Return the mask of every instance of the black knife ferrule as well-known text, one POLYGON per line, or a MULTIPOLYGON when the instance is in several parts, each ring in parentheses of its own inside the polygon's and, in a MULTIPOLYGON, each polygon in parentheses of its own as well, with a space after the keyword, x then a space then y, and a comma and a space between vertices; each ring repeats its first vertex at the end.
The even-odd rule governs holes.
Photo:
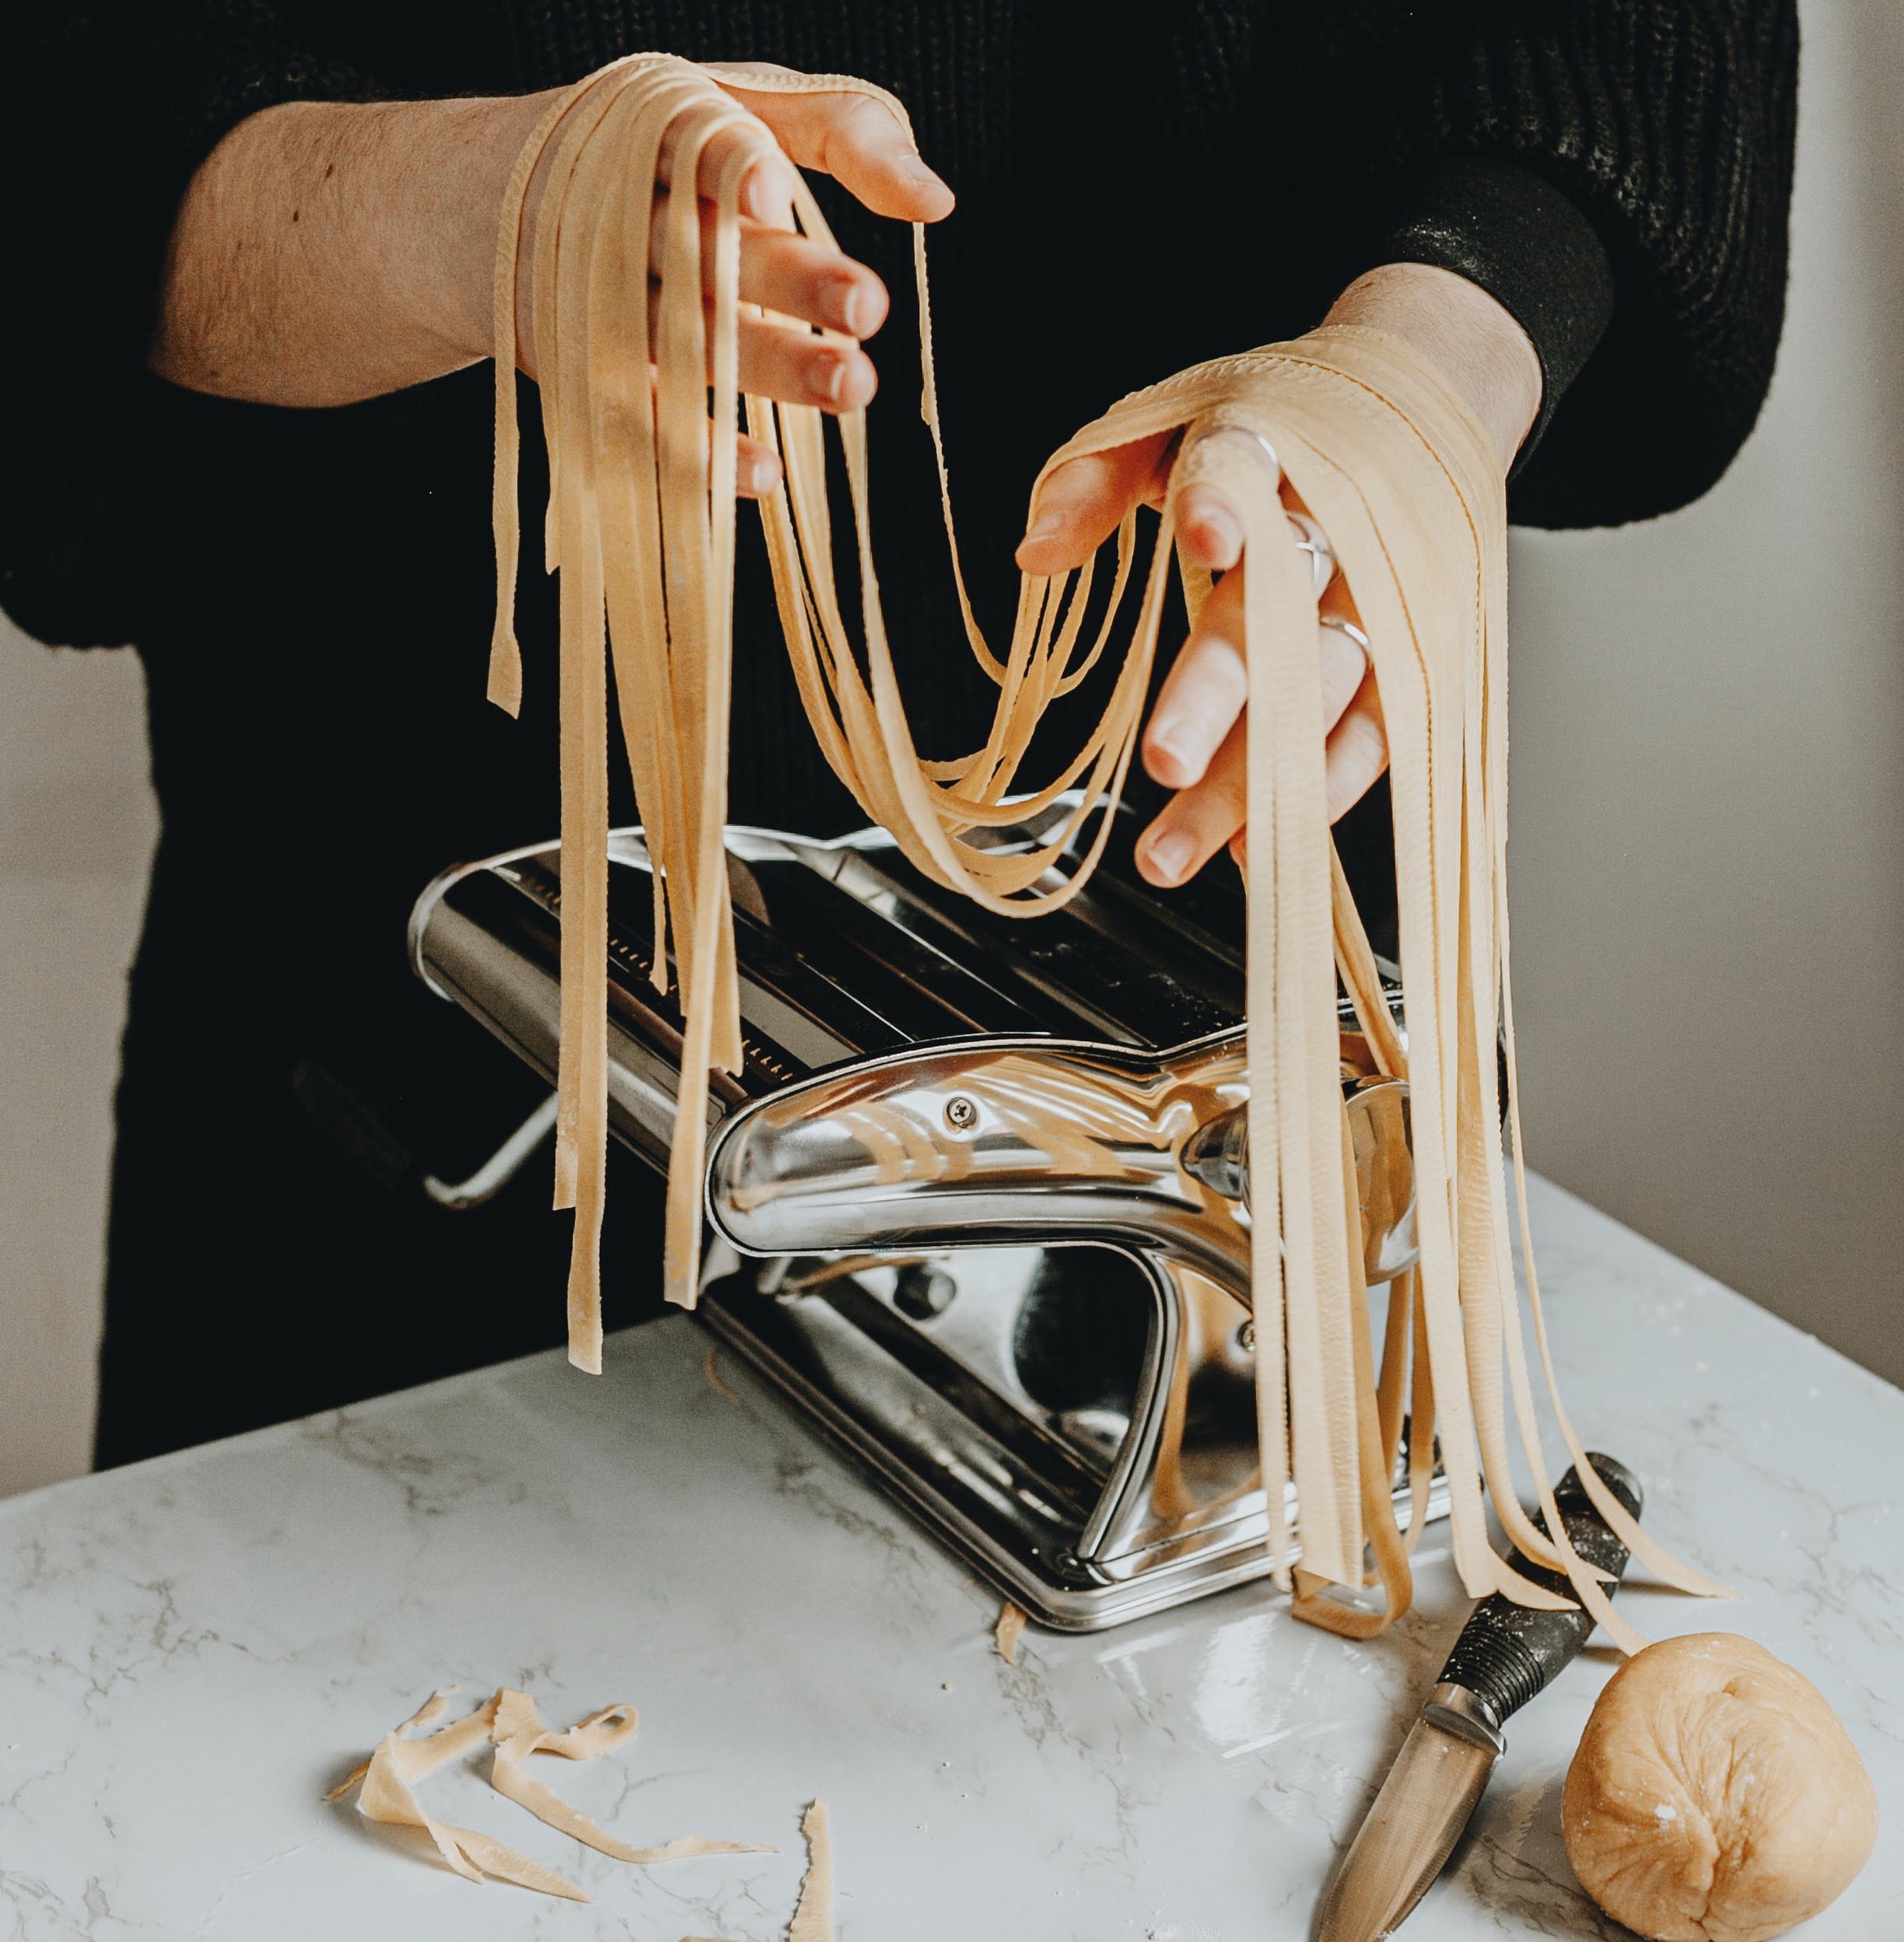
MULTIPOLYGON (((1537 1611, 1497 1593, 1478 1605, 1458 1639, 1440 1674, 1440 1683, 1458 1685, 1483 1699, 1497 1721, 1503 1721, 1538 1694, 1578 1653, 1594 1626, 1592 1615, 1577 1606, 1564 1611, 1537 1611)), ((1570 1468, 1554 1492, 1566 1538, 1583 1561, 1618 1576, 1627 1565, 1627 1549, 1601 1520, 1575 1470, 1570 1468)), ((1637 1480, 1615 1459, 1591 1452, 1588 1457, 1602 1480, 1634 1517, 1640 1513, 1642 1495, 1637 1480)), ((1517 1551, 1509 1554, 1508 1564, 1532 1582, 1565 1597, 1574 1595, 1565 1576, 1534 1566, 1517 1551)), ((1535 1517, 1536 1527, 1545 1532, 1545 1518, 1535 1517)))

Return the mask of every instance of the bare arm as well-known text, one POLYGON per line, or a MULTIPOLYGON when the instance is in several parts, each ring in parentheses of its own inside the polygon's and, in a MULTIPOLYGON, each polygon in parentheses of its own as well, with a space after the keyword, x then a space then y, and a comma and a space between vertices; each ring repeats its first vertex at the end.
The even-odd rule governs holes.
POLYGON ((370 105, 294 103, 254 114, 225 138, 193 177, 173 229, 150 363, 159 374, 180 386, 229 397, 282 405, 324 406, 350 403, 443 375, 488 355, 490 279, 503 191, 517 152, 544 107, 541 96, 497 100, 436 100, 370 105))
MULTIPOLYGON (((181 387, 249 401, 306 408, 348 404, 443 376, 489 355, 495 240, 506 184, 522 145, 554 96, 369 104, 291 103, 259 112, 234 128, 194 174, 173 224, 149 362, 157 373, 181 387)), ((914 220, 937 220, 953 206, 950 191, 919 162, 908 137, 886 110, 859 96, 749 93, 742 69, 719 77, 774 130, 786 153, 767 149, 744 183, 741 296, 783 314, 866 338, 884 320, 887 294, 874 272, 842 254, 791 234, 780 224, 790 189, 789 160, 826 169, 878 212, 914 220)), ((749 320, 741 331, 741 382, 747 390, 838 411, 866 403, 877 385, 871 362, 856 347, 818 342, 807 331, 749 320)), ((529 279, 538 184, 532 184, 525 230, 518 361, 534 375, 529 279)), ((777 474, 763 452, 743 488, 770 490, 777 474)), ((702 158, 703 180, 711 179, 723 155, 717 137, 702 158)), ((761 139, 737 129, 730 141, 761 139)))

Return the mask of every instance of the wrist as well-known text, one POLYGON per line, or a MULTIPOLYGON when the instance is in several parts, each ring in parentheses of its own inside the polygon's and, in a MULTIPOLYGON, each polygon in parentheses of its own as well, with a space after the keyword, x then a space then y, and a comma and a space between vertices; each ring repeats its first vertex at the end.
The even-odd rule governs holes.
POLYGON ((1504 475, 1541 409, 1543 379, 1540 358, 1531 339, 1512 313, 1482 287, 1450 271, 1430 265, 1399 263, 1383 265, 1356 279, 1332 306, 1325 323, 1363 326, 1403 339, 1433 363, 1472 411, 1498 455, 1504 475))
POLYGON ((548 95, 437 100, 393 105, 406 120, 394 145, 384 230, 391 287, 403 301, 418 347, 432 345, 446 369, 487 359, 494 348, 493 299, 497 236, 504 196, 521 148, 547 106, 548 95))
POLYGON ((149 363, 162 376, 188 388, 256 402, 306 408, 345 404, 440 376, 491 355, 495 236, 507 180, 545 96, 375 103, 292 102, 263 110, 237 124, 194 175, 173 226, 149 363))

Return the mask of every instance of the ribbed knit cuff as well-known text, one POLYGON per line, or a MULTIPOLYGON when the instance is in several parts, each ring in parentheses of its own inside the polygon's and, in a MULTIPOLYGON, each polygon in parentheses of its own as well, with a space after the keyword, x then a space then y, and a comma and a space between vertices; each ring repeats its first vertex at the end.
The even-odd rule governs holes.
POLYGON ((1515 462, 1517 474, 1533 453, 1569 386, 1591 357, 1612 317, 1615 285, 1608 254, 1592 225, 1570 198, 1539 175, 1513 163, 1485 158, 1455 158, 1431 163, 1391 185, 1371 203, 1372 219, 1356 236, 1350 277, 1388 262, 1416 262, 1447 269, 1481 286, 1513 314, 1531 340, 1541 362, 1544 383, 1540 411, 1515 462))

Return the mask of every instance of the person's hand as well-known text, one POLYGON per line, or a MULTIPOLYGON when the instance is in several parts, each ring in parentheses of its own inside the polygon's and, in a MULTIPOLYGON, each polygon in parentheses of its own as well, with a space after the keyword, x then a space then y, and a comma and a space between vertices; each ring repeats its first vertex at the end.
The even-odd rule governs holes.
MULTIPOLYGON (((345 405, 439 378, 492 355, 494 251, 505 193, 523 146, 560 91, 521 96, 365 103, 293 102, 259 111, 233 128, 200 166, 186 191, 170 240, 149 364, 172 383, 220 397, 296 408, 345 405)), ((705 186, 739 142, 754 144, 761 157, 744 181, 740 296, 797 322, 742 321, 740 380, 753 393, 838 412, 865 404, 876 386, 872 363, 856 344, 822 343, 806 327, 818 325, 863 340, 877 331, 888 310, 885 288, 867 267, 788 230, 794 165, 826 172, 881 215, 933 222, 950 212, 952 193, 920 160, 902 124, 887 106, 858 93, 786 94, 747 85, 762 68, 735 65, 709 72, 772 131, 737 128, 709 139, 698 177, 705 186)), ((518 361, 533 376, 534 229, 547 166, 531 182, 519 265, 518 361)), ((741 492, 758 495, 777 484, 778 461, 743 437, 737 481, 741 492)))
MULTIPOLYGON (((1189 880, 1227 843, 1242 861, 1247 794, 1243 526, 1227 495, 1206 483, 1185 486, 1177 500, 1177 537, 1186 563, 1221 574, 1164 680, 1142 742, 1143 760, 1153 779, 1178 792, 1138 842, 1138 867, 1150 882, 1168 888, 1189 880)), ((1083 562, 1136 503, 1161 507, 1178 452, 1168 434, 1069 462, 1048 478, 1017 558, 1026 571, 1052 574, 1083 562)), ((1330 820, 1356 802, 1381 773, 1388 757, 1378 698, 1365 653, 1349 632, 1318 625, 1330 820)), ((1339 617, 1346 597, 1338 580, 1325 599, 1339 617)))
MULTIPOLYGON (((1187 562, 1222 574, 1163 684, 1142 742, 1143 760, 1153 779, 1177 792, 1138 842, 1137 863, 1146 880, 1163 888, 1185 883, 1226 845, 1240 863, 1245 859, 1247 790, 1242 520, 1225 494, 1206 483, 1186 486, 1177 499, 1177 533, 1187 562)), ((1330 312, 1328 322, 1367 324, 1409 340, 1438 365, 1480 418, 1507 469, 1538 408, 1542 373, 1534 348, 1512 316, 1486 292, 1449 272, 1423 266, 1395 264, 1360 279, 1330 312)), ((1051 576, 1083 564, 1137 503, 1161 506, 1178 453, 1167 435, 1071 461, 1047 478, 1017 558, 1024 571, 1051 576)), ((1385 768, 1388 757, 1378 695, 1365 651, 1342 626, 1318 625, 1329 817, 1335 821, 1364 795, 1385 768)), ((1349 590, 1337 579, 1322 596, 1323 617, 1353 623, 1349 590)))
MULTIPOLYGON (((737 126, 716 131, 702 149, 697 174, 704 231, 712 227, 712 187, 740 148, 756 148, 761 158, 742 179, 740 298, 797 322, 779 324, 742 313, 738 345, 740 382, 743 391, 838 413, 866 406, 877 389, 875 367, 859 345, 819 341, 800 325, 818 325, 863 341, 877 332, 889 312, 889 296, 877 274, 838 250, 793 233, 794 166, 829 173, 874 214, 909 222, 936 222, 950 212, 954 200, 949 187, 922 162, 908 131, 884 102, 857 92, 788 93, 747 86, 750 76, 789 72, 764 62, 711 65, 705 71, 771 130, 779 149, 764 144, 755 130, 737 126)), ((534 223, 546 165, 531 181, 518 277, 518 352, 524 369, 534 375, 532 275, 534 223)), ((763 497, 778 485, 781 468, 773 453, 741 435, 736 482, 743 495, 763 497)), ((657 195, 651 231, 651 272, 659 275, 667 207, 666 194, 657 195)), ((673 193, 672 138, 662 146, 659 179, 673 193)))

